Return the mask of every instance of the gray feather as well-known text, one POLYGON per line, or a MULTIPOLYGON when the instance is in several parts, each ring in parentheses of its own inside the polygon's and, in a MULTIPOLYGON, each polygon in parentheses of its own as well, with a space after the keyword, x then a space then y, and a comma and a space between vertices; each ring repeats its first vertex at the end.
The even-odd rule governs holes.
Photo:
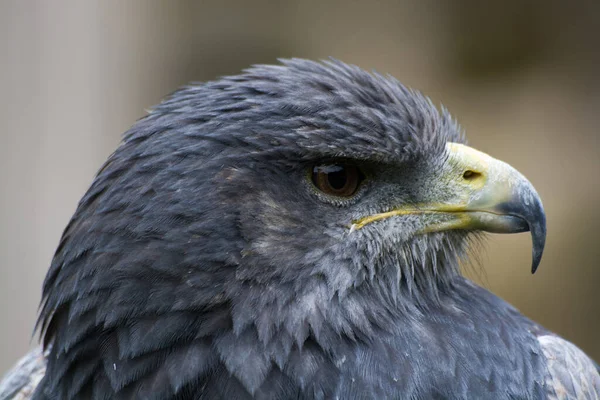
POLYGON ((49 351, 43 351, 40 346, 26 355, 9 371, 5 375, 0 381, 0 400, 26 400, 30 399, 38 384, 44 376, 46 369, 46 358, 49 351))
POLYGON ((538 338, 547 361, 548 369, 548 376, 546 380, 549 400, 570 400, 574 399, 587 400, 595 400, 600 399, 600 375, 593 361, 575 345, 557 336, 551 335, 545 335, 538 338))

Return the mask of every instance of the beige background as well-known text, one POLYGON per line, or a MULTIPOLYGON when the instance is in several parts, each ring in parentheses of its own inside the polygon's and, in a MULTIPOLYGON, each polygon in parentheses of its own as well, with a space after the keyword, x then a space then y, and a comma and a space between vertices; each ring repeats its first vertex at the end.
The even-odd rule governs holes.
POLYGON ((336 58, 393 75, 430 96, 436 103, 443 102, 461 122, 474 146, 514 165, 534 183, 545 202, 549 235, 543 262, 536 276, 530 275, 530 240, 527 235, 493 236, 468 271, 487 287, 512 302, 526 314, 579 345, 600 361, 599 238, 600 152, 599 9, 595 0, 574 2, 506 0, 496 3, 473 0, 445 1, 224 1, 63 1, 3 0, 0 4, 0 346, 0 374, 29 348, 42 280, 62 230, 100 165, 117 144, 121 133, 164 95, 188 81, 212 79, 220 75, 235 73, 252 63, 272 63, 277 57, 336 58))

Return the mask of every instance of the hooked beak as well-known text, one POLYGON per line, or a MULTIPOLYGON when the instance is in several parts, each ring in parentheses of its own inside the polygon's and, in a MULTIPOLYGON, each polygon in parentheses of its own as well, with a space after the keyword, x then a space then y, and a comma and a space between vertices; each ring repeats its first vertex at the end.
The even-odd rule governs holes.
POLYGON ((452 185, 452 191, 456 194, 452 200, 441 202, 434 201, 412 206, 402 206, 388 212, 367 216, 353 222, 351 229, 356 230, 372 222, 394 216, 412 214, 444 214, 451 217, 439 222, 434 222, 424 227, 419 233, 437 232, 457 229, 478 230, 495 233, 508 233, 531 232, 532 240, 532 274, 536 271, 540 263, 545 244, 546 232, 546 218, 540 197, 530 182, 513 167, 486 154, 464 145, 456 143, 447 143, 449 169, 442 174, 452 176, 441 176, 437 180, 445 185, 452 185))

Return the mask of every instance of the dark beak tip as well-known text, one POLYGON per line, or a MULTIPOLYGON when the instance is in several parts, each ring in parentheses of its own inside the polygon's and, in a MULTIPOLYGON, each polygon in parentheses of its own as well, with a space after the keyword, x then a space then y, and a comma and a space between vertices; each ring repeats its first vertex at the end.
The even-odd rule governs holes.
POLYGON ((530 229, 532 237, 532 275, 536 272, 541 262, 542 256, 544 251, 546 238, 546 220, 545 216, 542 211, 539 219, 535 222, 530 225, 530 229))
POLYGON ((541 260, 541 256, 537 257, 534 256, 532 263, 531 273, 534 274, 537 270, 540 264, 541 260))

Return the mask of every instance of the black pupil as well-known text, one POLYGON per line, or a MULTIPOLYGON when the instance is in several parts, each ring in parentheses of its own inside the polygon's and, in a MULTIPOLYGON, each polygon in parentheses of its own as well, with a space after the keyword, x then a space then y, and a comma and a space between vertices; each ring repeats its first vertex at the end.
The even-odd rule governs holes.
POLYGON ((328 183, 333 190, 341 190, 346 186, 348 178, 345 166, 332 164, 333 165, 322 165, 315 168, 315 172, 326 175, 328 183))
POLYGON ((347 182, 347 174, 345 168, 339 166, 335 166, 336 168, 335 170, 330 172, 327 174, 329 183, 334 190, 340 190, 344 188, 347 182))

